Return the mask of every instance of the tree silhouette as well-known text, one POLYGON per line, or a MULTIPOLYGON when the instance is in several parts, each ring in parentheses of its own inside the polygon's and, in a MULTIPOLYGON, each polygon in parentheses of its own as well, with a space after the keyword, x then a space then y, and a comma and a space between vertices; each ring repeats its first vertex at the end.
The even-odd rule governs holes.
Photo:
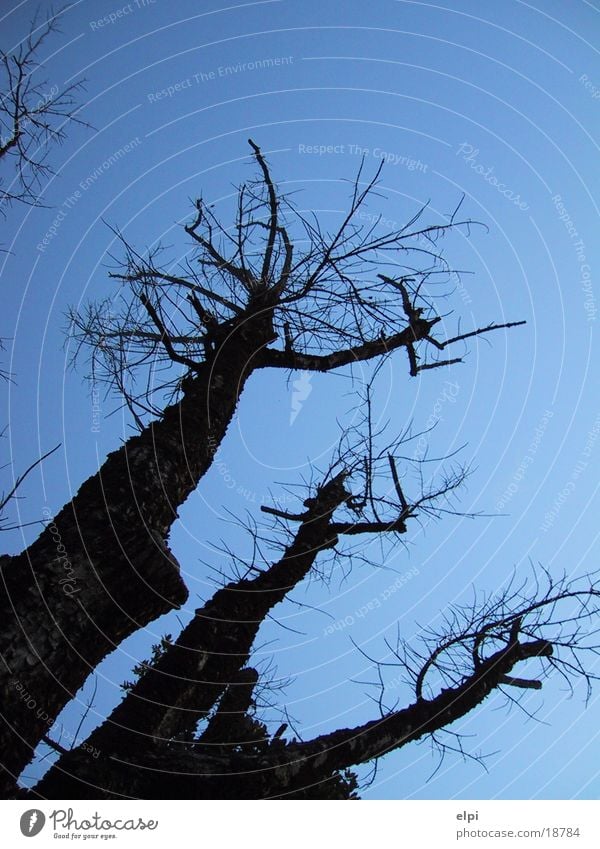
POLYGON ((0 181, 0 209, 4 214, 6 205, 15 201, 31 205, 40 204, 40 193, 45 181, 53 172, 48 162, 48 156, 53 146, 62 143, 66 136, 66 127, 72 122, 87 125, 78 115, 77 93, 81 90, 84 81, 77 81, 62 87, 39 76, 43 63, 40 54, 48 38, 59 30, 61 10, 41 22, 36 18, 32 21, 27 38, 10 52, 0 51, 0 164, 10 173, 0 181))
MULTIPOLYGON (((47 39, 58 30, 63 9, 41 21, 35 17, 31 24, 27 38, 10 52, 0 51, 0 172, 7 176, 0 177, 0 213, 5 215, 7 206, 16 201, 30 205, 39 205, 44 182, 53 172, 47 160, 52 147, 63 142, 66 136, 66 128, 71 122, 88 126, 78 115, 77 94, 83 87, 82 79, 63 87, 40 78, 40 70, 43 65, 40 54, 47 39)), ((14 484, 7 493, 0 494, 0 530, 9 530, 14 528, 6 514, 7 507, 30 472, 56 450, 57 446, 32 463, 25 472, 16 475, 14 484)), ((0 381, 10 381, 14 378, 0 363, 0 381)), ((0 339, 0 350, 4 351, 7 339, 0 339)), ((0 435, 5 436, 5 428, 0 435)))
POLYGON ((264 368, 326 372, 406 352, 409 376, 460 362, 463 355, 445 356, 468 339, 525 322, 487 325, 439 339, 436 283, 454 274, 438 246, 444 232, 473 225, 456 210, 445 225, 423 225, 424 208, 400 229, 379 236, 377 224, 360 225, 359 211, 376 192, 378 176, 364 181, 362 167, 352 186, 348 212, 332 234, 278 190, 261 149, 249 140, 257 176, 239 187, 229 227, 199 198, 185 231, 193 249, 177 266, 160 246, 141 254, 120 236, 124 257, 112 274, 120 287, 119 296, 69 313, 76 359, 89 357, 92 377, 120 395, 139 431, 109 457, 27 550, 2 562, 3 727, 0 734, 5 794, 15 794, 15 781, 42 738, 62 753, 58 762, 30 793, 40 797, 261 798, 274 796, 352 798, 358 785, 349 769, 426 735, 434 736, 479 704, 492 689, 538 687, 532 680, 511 676, 515 667, 530 660, 586 679, 585 652, 595 650, 579 631, 596 613, 597 585, 591 578, 580 586, 546 575, 546 587, 518 588, 466 608, 449 608, 446 632, 427 636, 421 649, 397 643, 395 656, 413 696, 406 707, 386 707, 382 692, 379 716, 358 728, 337 730, 309 741, 288 737, 284 725, 272 736, 255 715, 257 686, 264 686, 252 664, 252 649, 261 624, 293 588, 332 559, 351 561, 360 555, 352 540, 378 537, 396 544, 419 514, 454 511, 452 496, 467 472, 453 465, 437 480, 428 480, 417 460, 419 491, 409 491, 402 446, 412 435, 406 430, 386 444, 373 430, 370 408, 372 386, 363 389, 360 424, 343 434, 327 469, 316 472, 295 512, 265 506, 271 531, 253 527, 257 556, 249 565, 232 556, 232 575, 174 640, 166 637, 113 712, 82 745, 66 751, 47 733, 49 725, 91 672, 120 641, 188 598, 178 564, 165 541, 178 509, 211 466, 251 373, 264 368), (43 712, 26 709, 27 698, 45 706, 43 712), (276 556, 262 557, 263 542, 276 556))

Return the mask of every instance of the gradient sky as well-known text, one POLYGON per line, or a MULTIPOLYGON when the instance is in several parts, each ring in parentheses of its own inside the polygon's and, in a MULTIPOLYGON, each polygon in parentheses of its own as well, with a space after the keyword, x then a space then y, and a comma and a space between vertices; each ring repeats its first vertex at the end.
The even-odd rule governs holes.
MULTIPOLYGON (((117 293, 108 273, 116 226, 140 249, 162 240, 175 260, 187 249, 180 225, 191 217, 190 199, 200 195, 224 211, 233 187, 252 173, 247 137, 261 145, 279 185, 332 229, 339 222, 363 153, 369 175, 385 157, 379 197, 371 200, 367 212, 401 224, 428 200, 430 222, 441 223, 464 195, 463 213, 487 225, 448 237, 443 247, 452 266, 467 271, 448 302, 447 333, 502 321, 526 319, 528 325, 469 343, 466 363, 410 379, 402 350, 387 362, 378 378, 377 415, 393 429, 437 423, 430 440, 432 456, 464 448, 460 458, 474 467, 457 509, 487 514, 413 525, 402 547, 373 569, 357 564, 349 575, 333 574, 328 588, 313 581, 292 595, 311 608, 285 603, 259 636, 259 667, 289 682, 282 700, 306 738, 376 716, 370 664, 355 646, 384 661, 397 628, 408 641, 452 603, 503 587, 512 573, 531 574, 537 564, 572 577, 598 568, 598 470, 600 419, 595 332, 600 297, 597 174, 600 101, 599 8, 591 2, 452 2, 267 0, 220 7, 207 0, 79 1, 64 16, 61 34, 48 42, 46 73, 50 82, 87 81, 81 114, 94 128, 72 126, 65 144, 50 154, 56 173, 42 192, 46 208, 11 208, 3 224, 1 336, 13 339, 6 356, 17 382, 3 389, 7 421, 5 488, 31 461, 60 442, 62 447, 28 480, 13 510, 14 521, 31 522, 59 509, 131 430, 113 398, 103 399, 99 433, 92 430, 93 409, 84 369, 71 370, 64 315, 67 306, 117 293), (362 605, 385 596, 387 600, 362 619, 355 615, 362 605), (411 576, 399 592, 385 593, 399 576, 411 576)), ((81 733, 88 731, 120 700, 119 684, 162 633, 173 634, 214 587, 212 567, 227 568, 220 539, 248 554, 250 539, 231 523, 228 511, 260 517, 259 506, 308 475, 310 463, 325 467, 338 435, 336 418, 348 418, 350 375, 310 376, 300 388, 282 372, 253 375, 214 466, 184 507, 169 539, 191 590, 187 609, 155 622, 125 642, 98 670, 98 693, 81 733), (294 418, 293 393, 306 396, 294 418)), ((432 778, 439 761, 426 740, 384 758, 364 798, 598 798, 599 689, 586 707, 583 687, 570 694, 556 675, 523 700, 533 720, 495 695, 456 725, 469 754, 486 754, 485 767, 450 753, 432 778)), ((11 49, 25 35, 39 2, 3 3, 1 47, 11 49)), ((94 685, 92 680, 63 715, 67 743, 94 685)), ((35 526, 5 535, 6 550, 16 552, 38 535, 35 526)))

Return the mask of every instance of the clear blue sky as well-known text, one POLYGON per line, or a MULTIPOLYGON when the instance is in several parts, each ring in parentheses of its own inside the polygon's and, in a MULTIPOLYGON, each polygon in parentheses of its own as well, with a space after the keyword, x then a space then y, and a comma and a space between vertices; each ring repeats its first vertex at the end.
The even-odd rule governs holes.
MULTIPOLYGON (((161 239, 177 258, 185 246, 178 224, 190 217, 190 198, 200 195, 225 209, 227 194, 249 174, 247 137, 261 145, 281 186, 298 191, 297 204, 316 211, 329 228, 339 222, 363 149, 371 174, 385 155, 380 198, 368 210, 401 224, 426 200, 437 222, 465 195, 463 212, 489 226, 448 240, 446 251, 454 266, 471 271, 452 295, 448 331, 503 320, 527 319, 527 326, 470 344, 467 363, 410 380, 402 351, 380 374, 380 413, 399 429, 412 417, 416 427, 440 419, 430 441, 437 456, 466 443, 462 458, 476 467, 461 497, 460 509, 491 514, 475 520, 454 517, 412 528, 407 543, 375 571, 358 565, 346 579, 299 588, 293 596, 326 612, 282 604, 278 619, 300 634, 270 623, 260 635, 260 662, 291 678, 284 701, 306 737, 363 721, 377 711, 363 683, 373 675, 354 643, 383 660, 398 625, 408 640, 450 603, 468 600, 474 584, 484 592, 501 587, 514 568, 527 572, 530 561, 575 576, 598 567, 598 457, 597 325, 600 302, 597 174, 600 101, 599 15, 589 2, 448 2, 271 0, 222 7, 209 1, 80 0, 64 16, 63 33, 48 43, 47 75, 51 82, 87 78, 82 115, 95 129, 70 128, 66 143, 51 154, 57 174, 44 189, 45 209, 12 208, 3 224, 1 335, 14 339, 7 356, 18 382, 3 392, 8 422, 6 482, 59 441, 63 446, 26 484, 15 518, 24 523, 40 518, 44 506, 56 511, 130 430, 118 412, 92 431, 92 403, 82 374, 68 369, 64 313, 68 305, 114 294, 107 255, 116 248, 108 225, 121 228, 140 249, 161 239), (413 569, 406 587, 361 620, 355 611, 413 569), (327 626, 342 619, 352 624, 327 635, 327 626)), ((450 754, 429 782, 437 761, 426 741, 385 757, 365 798, 597 798, 600 788, 598 768, 599 689, 586 708, 582 689, 571 697, 556 676, 525 700, 537 723, 495 697, 455 726, 470 753, 488 753, 488 771, 450 754)), ((348 407, 347 376, 312 376, 309 394, 292 424, 292 387, 283 373, 254 375, 215 465, 185 506, 170 539, 191 587, 189 610, 178 613, 181 622, 212 590, 210 565, 226 566, 220 538, 247 550, 248 542, 229 522, 225 510, 256 515, 261 502, 308 473, 308 460, 324 463, 337 438, 335 420, 348 407)), ((162 633, 178 633, 177 617, 169 616, 129 639, 100 670, 98 694, 85 728, 107 713, 120 697, 117 685, 162 633)), ((3 3, 2 48, 9 49, 24 36, 38 2, 3 3)), ((5 537, 6 549, 15 553, 38 533, 30 527, 5 537)), ((65 710, 65 727, 74 731, 83 707, 80 703, 65 710)), ((117 404, 102 400, 103 417, 117 404)))

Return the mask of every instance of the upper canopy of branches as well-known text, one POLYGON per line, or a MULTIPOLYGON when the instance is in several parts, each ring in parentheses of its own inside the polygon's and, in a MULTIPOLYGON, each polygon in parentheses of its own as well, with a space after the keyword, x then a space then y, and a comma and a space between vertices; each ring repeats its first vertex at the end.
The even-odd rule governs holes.
POLYGON ((298 210, 287 195, 278 192, 266 160, 257 145, 249 140, 259 176, 239 186, 233 223, 222 223, 210 205, 198 198, 193 220, 184 228, 192 247, 183 260, 169 264, 160 244, 141 256, 119 233, 126 254, 111 276, 125 285, 119 297, 71 311, 69 316, 78 354, 83 343, 91 348, 93 379, 106 382, 147 411, 160 412, 151 400, 157 391, 179 387, 171 366, 192 373, 222 349, 240 327, 254 317, 262 316, 269 330, 256 346, 265 349, 255 365, 327 370, 405 346, 411 373, 460 360, 442 358, 446 345, 495 328, 496 324, 448 339, 434 339, 432 329, 441 319, 434 309, 435 292, 455 275, 440 251, 438 241, 448 230, 471 227, 471 220, 457 218, 458 208, 448 221, 426 225, 423 221, 426 207, 421 208, 402 228, 382 233, 377 220, 365 224, 359 213, 375 193, 381 167, 371 179, 365 179, 362 165, 353 184, 347 213, 333 232, 325 230, 315 215, 298 210), (135 393, 130 382, 141 374, 146 385, 135 393), (421 353, 420 342, 433 348, 433 359, 421 353), (168 373, 161 383, 154 374, 166 368, 168 373))
POLYGON ((39 203, 39 192, 45 178, 53 173, 47 162, 51 142, 63 142, 66 124, 71 121, 86 124, 77 115, 76 94, 82 86, 81 80, 62 87, 56 84, 50 85, 47 79, 41 78, 39 72, 43 64, 39 54, 50 33, 58 31, 60 12, 50 15, 41 23, 34 17, 27 38, 11 52, 0 51, 0 161, 13 160, 14 172, 11 178, 3 180, 0 186, 0 203, 19 201, 33 205, 39 203))

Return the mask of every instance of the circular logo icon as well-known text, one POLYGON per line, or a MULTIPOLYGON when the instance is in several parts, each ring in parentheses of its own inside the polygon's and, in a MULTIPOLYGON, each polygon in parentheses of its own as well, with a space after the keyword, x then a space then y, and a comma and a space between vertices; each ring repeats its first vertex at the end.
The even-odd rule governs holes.
POLYGON ((38 835, 45 825, 45 815, 40 809, 30 809, 22 814, 20 821, 20 828, 23 835, 28 837, 32 837, 38 835))

